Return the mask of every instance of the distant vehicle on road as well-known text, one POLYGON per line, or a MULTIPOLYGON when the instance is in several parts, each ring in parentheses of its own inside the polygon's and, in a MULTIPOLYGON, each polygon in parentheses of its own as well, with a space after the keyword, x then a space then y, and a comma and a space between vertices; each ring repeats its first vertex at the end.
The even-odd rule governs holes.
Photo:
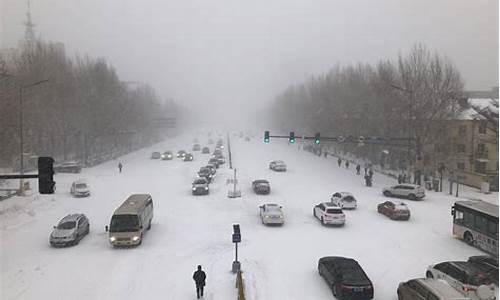
POLYGON ((74 161, 67 161, 69 162, 64 162, 60 164, 54 166, 53 168, 54 172, 61 173, 80 173, 82 169, 82 165, 78 162, 74 161))
POLYGON ((212 171, 211 168, 207 167, 201 167, 199 171, 198 172, 198 176, 206 178, 209 183, 212 181, 213 177, 212 171))
POLYGON ((283 161, 279 160, 274 160, 269 163, 269 168, 274 171, 283 172, 284 172, 287 170, 287 166, 286 165, 283 161))
POLYGON ((189 161, 193 161, 194 157, 193 154, 189 153, 186 153, 182 158, 184 162, 189 161))
POLYGON ((329 202, 325 202, 319 204, 314 207, 313 212, 314 217, 321 221, 322 225, 326 225, 330 224, 343 226, 345 223, 345 215, 343 212, 341 207, 333 203, 329 202))
POLYGON ((252 187, 253 191, 257 194, 269 194, 270 192, 270 185, 269 181, 262 179, 258 179, 260 180, 254 180, 252 183, 252 187))
POLYGON ((398 287, 397 292, 398 296, 398 300, 453 300, 457 299, 464 300, 471 300, 471 298, 466 298, 459 292, 452 287, 444 281, 435 279, 427 278, 418 278, 416 279, 412 279, 406 282, 401 282, 398 287))
POLYGON ((199 178, 195 180, 192 185, 192 194, 195 195, 208 195, 209 193, 209 183, 207 179, 205 178, 199 178))
POLYGON ((72 183, 70 190, 70 194, 76 197, 85 197, 90 196, 90 192, 89 187, 86 181, 80 179, 72 183))
POLYGON ((386 201, 384 202, 379 204, 377 207, 378 212, 381 213, 394 220, 409 220, 410 216, 410 211, 406 204, 402 202, 398 202, 386 201))
POLYGON ((160 159, 161 157, 161 153, 159 152, 153 152, 151 155, 151 159, 160 159))
POLYGON ((495 300, 495 288, 492 281, 483 270, 474 263, 462 261, 448 261, 429 266, 426 273, 426 277, 444 280, 463 295, 472 299, 483 300, 495 300))
POLYGON ((210 169, 212 175, 215 175, 216 173, 216 167, 213 165, 206 165, 208 166, 204 166, 210 169))
POLYGON ((185 150, 180 150, 176 153, 178 154, 176 155, 177 157, 182 159, 187 153, 185 150))
POLYGON ((200 151, 201 150, 201 146, 198 144, 194 144, 192 150, 195 151, 200 151))
POLYGON ((164 160, 172 160, 173 158, 173 153, 170 151, 166 151, 161 155, 161 159, 164 160))
POLYGON ((477 256, 473 256, 469 257, 468 262, 470 262, 474 263, 488 275, 494 284, 495 283, 498 287, 498 283, 499 267, 498 258, 487 255, 481 255, 477 256))
POLYGON ((424 188, 419 185, 411 184, 399 184, 394 186, 388 187, 383 189, 383 194, 387 197, 392 197, 407 198, 411 200, 422 200, 425 196, 425 192, 424 188))
POLYGON ((202 154, 209 154, 210 152, 210 151, 209 147, 203 147, 202 150, 202 154))
POLYGON ((147 194, 132 194, 115 210, 111 219, 110 226, 106 226, 106 231, 109 231, 109 241, 114 247, 119 246, 137 246, 141 244, 146 230, 150 229, 153 216, 153 203, 151 195, 147 194))
POLYGON ((356 299, 357 300, 366 300, 373 299, 374 289, 372 282, 357 261, 351 258, 333 256, 320 258, 318 262, 318 271, 321 277, 322 276, 337 299, 346 300, 356 299))
POLYGON ((274 224, 279 225, 283 225, 284 223, 284 214, 280 205, 276 204, 268 203, 270 204, 265 204, 260 206, 260 215, 262 223, 266 225, 274 224))
POLYGON ((353 195, 351 193, 347 192, 335 192, 331 197, 331 202, 338 205, 339 206, 343 209, 356 209, 357 207, 357 202, 353 195))
POLYGON ((218 159, 216 158, 210 158, 208 162, 208 164, 212 164, 217 168, 219 168, 220 164, 218 159))
POLYGON ((49 240, 51 246, 56 247, 72 245, 78 244, 80 240, 84 238, 89 232, 89 221, 87 217, 83 214, 72 214, 66 216, 60 221, 58 225, 54 227, 49 240))

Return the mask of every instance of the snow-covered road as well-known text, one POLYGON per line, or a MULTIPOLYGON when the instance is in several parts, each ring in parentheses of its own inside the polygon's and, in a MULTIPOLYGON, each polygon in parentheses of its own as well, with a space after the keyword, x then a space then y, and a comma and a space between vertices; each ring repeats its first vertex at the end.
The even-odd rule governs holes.
POLYGON ((409 222, 392 221, 377 213, 375 205, 386 200, 381 193, 382 186, 395 183, 392 179, 376 174, 374 187, 364 187, 361 176, 356 176, 353 166, 348 170, 338 167, 335 160, 315 156, 278 140, 265 145, 259 138, 248 141, 238 138, 232 138, 233 165, 237 170, 243 198, 227 199, 226 179, 232 174, 227 163, 218 171, 209 196, 191 196, 190 186, 197 170, 208 161, 208 156, 196 152, 194 162, 150 160, 151 151, 191 149, 193 137, 198 137, 204 146, 207 137, 192 134, 178 137, 120 158, 124 166, 124 172, 119 175, 116 160, 84 171, 80 174, 56 174, 58 192, 54 195, 34 195, 23 199, 15 197, 0 203, 1 265, 0 299, 192 299, 196 297, 191 277, 198 263, 203 266, 208 276, 205 299, 235 300, 234 276, 230 271, 234 255, 234 246, 231 242, 232 224, 240 223, 242 239, 239 249, 248 299, 333 299, 330 290, 317 272, 317 260, 323 256, 339 255, 355 258, 363 267, 375 285, 375 299, 384 300, 397 299, 396 289, 399 282, 411 278, 424 276, 427 265, 446 260, 462 260, 482 252, 452 237, 450 207, 457 198, 441 193, 428 192, 424 201, 405 201, 413 212, 409 222), (115 208, 132 193, 148 193, 152 195, 155 207, 153 224, 140 247, 129 249, 112 249, 104 230, 115 208), (92 232, 75 247, 56 249, 48 247, 48 237, 53 226, 65 215, 76 212, 86 213, 90 220, 92 232), (323 227, 312 215, 313 205, 328 200, 334 191, 351 191, 358 200, 358 210, 345 212, 347 222, 344 227, 323 227), (266 227, 260 223, 258 205, 273 202, 284 206, 286 224, 281 227, 266 227), (72 198, 69 193, 71 181, 83 177, 90 183, 92 196, 88 198, 72 198), (272 194, 258 197, 251 190, 251 181, 260 178, 269 179, 272 194), (289 167, 287 173, 274 173, 267 168, 272 159, 283 159, 289 167))

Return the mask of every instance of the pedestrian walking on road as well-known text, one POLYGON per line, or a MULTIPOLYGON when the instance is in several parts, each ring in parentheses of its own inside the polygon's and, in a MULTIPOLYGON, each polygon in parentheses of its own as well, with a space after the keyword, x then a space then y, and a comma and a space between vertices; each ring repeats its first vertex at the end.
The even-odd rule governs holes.
POLYGON ((201 265, 198 265, 197 269, 198 270, 194 272, 193 277, 194 282, 195 280, 196 288, 197 298, 203 297, 203 293, 205 284, 206 276, 205 272, 203 271, 201 265))
POLYGON ((326 152, 324 152, 324 157, 327 158, 328 153, 326 152))
POLYGON ((370 178, 373 178, 373 170, 371 169, 369 169, 368 173, 370 178))
POLYGON ((356 174, 359 175, 360 175, 360 168, 361 168, 360 164, 357 164, 356 169, 356 174))
POLYGON ((338 162, 337 160, 338 164, 338 166, 341 167, 342 160, 340 159, 342 158, 338 158, 338 162))
POLYGON ((401 184, 402 182, 402 178, 403 178, 401 174, 398 174, 397 181, 398 179, 398 184, 401 184))
POLYGON ((121 162, 120 161, 118 165, 119 173, 123 172, 122 171, 122 168, 123 166, 121 162))
POLYGON ((350 168, 349 167, 349 162, 347 159, 345 165, 346 169, 350 168))

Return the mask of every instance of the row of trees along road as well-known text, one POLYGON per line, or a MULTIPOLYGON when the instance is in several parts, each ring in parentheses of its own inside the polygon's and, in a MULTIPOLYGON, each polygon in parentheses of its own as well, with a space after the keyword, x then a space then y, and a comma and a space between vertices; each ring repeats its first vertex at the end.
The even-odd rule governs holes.
POLYGON ((460 73, 449 59, 436 53, 432 53, 423 45, 417 44, 406 55, 400 54, 396 62, 389 60, 382 60, 375 64, 359 64, 355 66, 336 66, 326 74, 312 77, 305 83, 288 87, 283 93, 276 97, 271 113, 274 127, 285 131, 294 130, 298 133, 304 132, 310 134, 320 131, 323 136, 352 136, 410 137, 413 141, 410 147, 365 145, 361 147, 355 144, 343 144, 341 150, 378 162, 382 151, 389 154, 388 161, 393 167, 402 169, 415 165, 416 161, 420 160, 422 147, 440 138, 435 132, 440 121, 452 119, 460 110, 458 103, 463 97, 463 83, 460 73))
POLYGON ((113 68, 103 58, 93 59, 87 56, 71 59, 67 57, 62 47, 38 40, 27 44, 11 54, 0 56, 0 168, 19 165, 20 147, 20 112, 23 111, 24 153, 53 156, 57 161, 75 159, 89 165, 108 159, 158 141, 163 137, 162 120, 167 116, 178 118, 181 110, 174 102, 163 103, 148 85, 136 83, 132 84, 121 81, 113 68), (30 83, 48 80, 42 84, 29 87, 30 83), (23 98, 22 108, 20 98, 23 98))

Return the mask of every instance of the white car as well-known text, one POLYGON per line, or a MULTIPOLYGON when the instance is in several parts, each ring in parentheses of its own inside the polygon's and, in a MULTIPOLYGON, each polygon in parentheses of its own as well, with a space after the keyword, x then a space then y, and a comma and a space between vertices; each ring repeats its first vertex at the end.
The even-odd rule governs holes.
POLYGON ((411 184, 399 184, 394 186, 388 187, 383 189, 383 194, 387 197, 398 197, 407 198, 411 200, 420 200, 425 197, 425 192, 424 188, 419 185, 411 184))
POLYGON ((280 172, 284 172, 287 170, 287 166, 286 165, 283 161, 279 160, 274 160, 276 161, 271 161, 269 165, 269 168, 272 170, 280 172))
POLYGON ((270 224, 276 224, 280 225, 284 224, 284 215, 282 209, 282 207, 277 204, 265 204, 260 206, 260 216, 263 224, 267 225, 270 224))
POLYGON ((341 207, 333 203, 329 202, 325 202, 319 204, 314 207, 313 212, 314 217, 321 221, 322 225, 330 224, 343 226, 345 223, 345 215, 343 212, 341 207))
POLYGON ((71 195, 75 196, 76 197, 85 197, 90 196, 90 192, 88 184, 83 180, 79 180, 72 183, 70 191, 71 195))
POLYGON ((357 202, 353 195, 351 193, 347 192, 336 192, 338 193, 334 193, 331 197, 331 202, 339 206, 343 209, 356 209, 357 207, 357 202))
POLYGON ((448 261, 429 266, 426 273, 426 277, 444 280, 450 285, 465 296, 475 300, 495 300, 495 287, 491 280, 483 270, 473 263, 462 261, 448 261))

